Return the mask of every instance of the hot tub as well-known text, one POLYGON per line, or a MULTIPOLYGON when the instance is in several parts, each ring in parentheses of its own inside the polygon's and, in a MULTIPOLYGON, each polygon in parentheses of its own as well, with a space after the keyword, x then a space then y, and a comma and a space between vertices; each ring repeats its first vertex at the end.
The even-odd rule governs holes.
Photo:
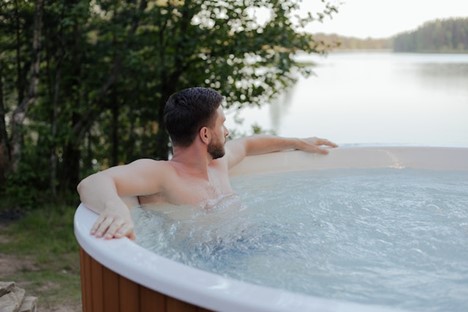
MULTIPOLYGON (((396 311, 387 307, 366 305, 349 302, 325 299, 251 284, 231 279, 190 267, 170 260, 148 251, 128 239, 112 240, 108 241, 91 237, 88 232, 98 215, 80 204, 75 215, 75 235, 80 245, 81 275, 83 311, 202 311, 206 310, 229 311, 396 311)), ((324 156, 299 152, 285 152, 249 157, 231 171, 231 175, 249 175, 270 172, 348 168, 404 168, 446 170, 468 170, 468 148, 400 147, 348 147, 331 150, 330 155, 324 156)))

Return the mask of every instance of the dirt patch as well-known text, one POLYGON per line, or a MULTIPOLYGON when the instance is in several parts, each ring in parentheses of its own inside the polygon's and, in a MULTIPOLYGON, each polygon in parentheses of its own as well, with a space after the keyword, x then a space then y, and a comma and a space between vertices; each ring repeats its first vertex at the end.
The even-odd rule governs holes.
POLYGON ((33 257, 19 257, 12 255, 4 254, 0 253, 0 275, 3 279, 5 278, 9 281, 13 281, 20 287, 25 289, 27 294, 39 297, 38 298, 37 312, 46 312, 50 311, 55 312, 82 312, 82 307, 80 302, 66 302, 66 300, 50 300, 40 295, 42 294, 50 293, 61 286, 56 283, 48 281, 43 282, 40 287, 34 287, 30 281, 15 278, 15 276, 21 276, 21 273, 28 272, 35 272, 40 271, 39 266, 34 261, 33 257))
POLYGON ((39 306, 38 312, 46 311, 57 312, 81 312, 82 310, 82 309, 81 305, 73 306, 69 306, 69 305, 67 306, 58 306, 52 307, 45 309, 41 309, 39 306))
MULTIPOLYGON (((11 255, 2 253, 0 253, 0 276, 4 277, 9 276, 21 271, 28 270, 37 270, 37 266, 35 266, 34 261, 29 257, 19 257, 15 255, 11 255)), ((3 245, 10 243, 11 241, 10 237, 4 234, 6 229, 5 225, 0 223, 0 244, 3 245)))
POLYGON ((23 271, 37 271, 38 269, 37 265, 35 265, 34 261, 28 257, 22 257, 20 258, 14 255, 9 255, 0 253, 0 276, 10 276, 23 271))
MULTIPOLYGON (((38 297, 37 312, 82 312, 81 302, 77 299, 69 300, 66 298, 52 298, 51 294, 55 293, 58 288, 62 287, 60 283, 46 280, 41 281, 39 285, 37 282, 32 282, 27 278, 23 277, 30 273, 40 274, 42 269, 38 263, 36 257, 30 256, 0 253, 0 280, 5 281, 14 281, 20 287, 26 290, 26 294, 38 297)), ((55 263, 49 264, 61 271, 64 274, 78 274, 79 270, 79 265, 70 260, 75 255, 63 255, 63 259, 70 263, 69 267, 63 267, 63 263, 55 263)), ((11 243, 11 239, 7 234, 5 224, 0 224, 0 245, 11 243)))
MULTIPOLYGON (((28 271, 34 271, 38 269, 38 268, 35 264, 34 260, 30 257, 25 256, 19 257, 15 255, 11 255, 2 253, 0 253, 0 276, 4 277, 5 276, 9 276, 19 272, 27 270, 28 271)), ((7 232, 6 231, 6 225, 0 223, 0 244, 4 245, 11 242, 11 238, 3 233, 7 232)))

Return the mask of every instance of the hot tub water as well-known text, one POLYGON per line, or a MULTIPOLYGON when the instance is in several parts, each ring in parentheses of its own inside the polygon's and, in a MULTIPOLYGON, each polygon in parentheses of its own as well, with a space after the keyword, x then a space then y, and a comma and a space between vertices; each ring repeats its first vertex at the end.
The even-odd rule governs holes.
POLYGON ((229 197, 211 209, 205 210, 194 207, 149 207, 134 210, 138 243, 162 256, 205 270, 249 282, 322 297, 425 311, 462 311, 468 304, 468 206, 468 172, 419 170, 413 169, 350 169, 346 170, 320 170, 233 178, 233 185, 238 195, 229 197))

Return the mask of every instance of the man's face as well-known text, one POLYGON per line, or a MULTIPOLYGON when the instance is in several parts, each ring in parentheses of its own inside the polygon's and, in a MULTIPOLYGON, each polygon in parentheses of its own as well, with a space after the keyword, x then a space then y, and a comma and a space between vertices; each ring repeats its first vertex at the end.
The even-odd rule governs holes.
POLYGON ((211 141, 208 146, 208 152, 213 159, 222 158, 225 154, 225 150, 224 145, 226 142, 226 137, 230 134, 224 124, 226 119, 223 111, 221 105, 216 112, 216 117, 214 125, 211 129, 213 136, 211 141))

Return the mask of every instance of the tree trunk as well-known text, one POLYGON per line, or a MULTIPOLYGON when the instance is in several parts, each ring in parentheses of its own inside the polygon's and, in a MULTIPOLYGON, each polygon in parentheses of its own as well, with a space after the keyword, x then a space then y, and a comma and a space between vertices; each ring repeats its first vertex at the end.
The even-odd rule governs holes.
MULTIPOLYGON (((76 189, 77 184, 79 183, 80 174, 80 166, 81 154, 80 145, 74 140, 67 140, 69 141, 65 144, 61 163, 61 167, 59 179, 60 183, 60 190, 65 192, 76 189)), ((71 119, 72 126, 76 124, 83 117, 77 113, 73 113, 71 119)))
POLYGON ((73 142, 69 142, 64 148, 63 158, 62 165, 62 176, 60 179, 60 187, 62 191, 66 192, 70 190, 76 189, 77 184, 79 183, 80 175, 80 166, 81 152, 79 148, 73 142))
POLYGON ((4 97, 3 90, 3 65, 0 61, 0 189, 2 189, 4 185, 5 181, 6 174, 10 163, 10 151, 7 132, 6 128, 5 113, 4 97))
POLYGON ((44 0, 36 0, 35 5, 34 30, 33 33, 33 61, 30 70, 30 79, 27 93, 25 96, 13 112, 11 122, 11 140, 12 170, 17 171, 21 156, 21 151, 23 140, 23 126, 29 107, 35 102, 37 94, 37 88, 39 81, 40 58, 41 46, 41 40, 42 18, 44 4, 44 0))
POLYGON ((120 113, 118 100, 115 89, 114 89, 111 96, 112 101, 111 105, 112 117, 112 123, 111 130, 112 128, 111 140, 112 144, 111 153, 112 153, 111 158, 111 165, 114 166, 118 165, 119 161, 119 146, 120 142, 119 137, 119 115, 120 113))
POLYGON ((23 72, 21 65, 21 61, 22 57, 21 52, 21 28, 19 12, 18 5, 18 1, 16 0, 14 8, 15 20, 15 26, 16 48, 16 68, 17 82, 16 80, 17 95, 18 107, 23 100, 24 95, 25 91, 23 72))
POLYGON ((60 93, 61 77, 61 62, 57 62, 57 66, 55 76, 52 103, 52 109, 50 118, 51 130, 51 134, 52 142, 50 142, 49 159, 50 172, 49 181, 49 185, 52 195, 56 197, 57 191, 57 157, 56 144, 58 117, 58 102, 60 93))

